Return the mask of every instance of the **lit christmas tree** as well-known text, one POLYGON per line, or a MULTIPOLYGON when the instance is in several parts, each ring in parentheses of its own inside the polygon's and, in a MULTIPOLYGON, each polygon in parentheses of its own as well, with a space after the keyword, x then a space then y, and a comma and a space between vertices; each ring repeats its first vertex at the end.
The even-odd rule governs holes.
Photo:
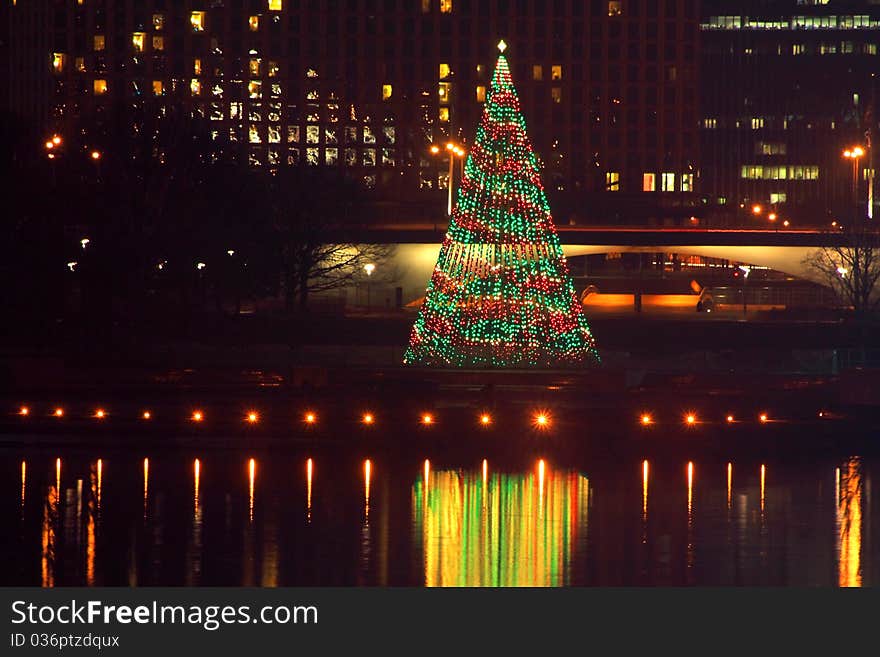
POLYGON ((470 150, 448 230, 423 303, 413 327, 404 363, 424 366, 509 368, 514 367, 562 367, 599 362, 598 353, 568 270, 540 178, 538 159, 531 147, 502 43, 476 138, 470 150))

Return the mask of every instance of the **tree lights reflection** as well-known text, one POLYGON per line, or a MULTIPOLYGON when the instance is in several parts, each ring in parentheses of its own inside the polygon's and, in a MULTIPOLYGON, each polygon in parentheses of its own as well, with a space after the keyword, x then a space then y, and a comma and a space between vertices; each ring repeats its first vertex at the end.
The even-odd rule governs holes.
POLYGON ((838 571, 838 584, 842 587, 862 587, 862 567, 861 562, 863 517, 862 512, 863 485, 862 462, 858 456, 848 459, 842 472, 839 467, 836 472, 838 480, 837 515, 838 538, 837 543, 838 571))
POLYGON ((551 586, 569 583, 571 565, 586 533, 589 496, 589 480, 577 473, 551 471, 542 459, 531 472, 524 474, 495 474, 488 478, 487 460, 483 460, 482 472, 443 470, 432 472, 430 478, 417 477, 412 490, 412 506, 416 530, 420 535, 424 564, 424 583, 428 586, 551 586))

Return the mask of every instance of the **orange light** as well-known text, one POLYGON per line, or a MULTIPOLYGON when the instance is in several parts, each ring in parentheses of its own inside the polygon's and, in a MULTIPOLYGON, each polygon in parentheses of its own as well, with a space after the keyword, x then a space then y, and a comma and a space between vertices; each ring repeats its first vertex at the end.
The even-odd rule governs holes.
POLYGON ((55 157, 56 156, 52 153, 49 153, 48 156, 49 159, 54 159, 55 157))
POLYGON ((536 427, 543 428, 549 425, 550 420, 548 415, 544 413, 540 413, 536 415, 534 420, 536 427))
POLYGON ((729 423, 733 423, 734 421, 734 416, 732 415, 727 415, 726 420, 729 423))
POLYGON ((149 411, 144 411, 142 414, 142 419, 147 420, 151 419, 151 412, 149 411))
POLYGON ((192 420, 196 422, 201 422, 203 419, 203 413, 200 411, 195 411, 192 415, 192 420))
POLYGON ((316 422, 317 418, 315 414, 311 412, 309 412, 305 415, 304 419, 307 424, 313 424, 316 422))
POLYGON ((104 410, 102 409, 98 409, 95 413, 95 418, 99 419, 103 419, 104 418, 106 414, 104 410))
POLYGON ((791 223, 787 220, 786 219, 783 223, 784 228, 785 227, 788 227, 790 224, 791 223))
POLYGON ((643 414, 641 417, 641 424, 644 425, 649 425, 653 423, 652 417, 648 414, 643 414))
POLYGON ((449 141, 446 145, 447 150, 454 151, 454 150, 456 147, 454 143, 450 142, 449 141))
POLYGON ((62 417, 64 414, 64 410, 61 408, 56 408, 54 412, 55 417, 62 417))
POLYGON ((435 154, 439 153, 440 149, 437 145, 432 145, 430 149, 431 153, 435 154))
POLYGON ((51 140, 54 145, 60 145, 60 144, 62 140, 60 136, 56 135, 51 140))
POLYGON ((756 205, 753 205, 752 210, 753 214, 757 215, 761 214, 762 210, 762 206, 758 204, 754 204, 756 205))
POLYGON ((433 423, 434 419, 432 415, 427 413, 423 415, 421 420, 423 425, 429 425, 433 423))
POLYGON ((93 151, 92 151, 90 155, 93 160, 98 160, 101 158, 101 154, 99 151, 95 150, 93 151))
POLYGON ((362 423, 365 424, 369 425, 374 423, 374 416, 370 413, 365 413, 362 417, 362 423))
POLYGON ((258 414, 254 411, 250 411, 247 415, 246 419, 250 423, 254 423, 258 422, 259 418, 258 414))
POLYGON ((490 424, 491 422, 491 416, 488 414, 485 414, 481 415, 480 420, 481 424, 485 426, 490 424))
POLYGON ((768 219, 771 221, 775 221, 777 217, 776 213, 771 213, 768 215, 768 219))
POLYGON ((30 409, 26 406, 22 406, 19 410, 19 415, 24 416, 25 416, 29 415, 30 409))
POLYGON ((688 425, 692 425, 696 423, 696 418, 695 414, 691 413, 689 413, 688 415, 687 413, 685 420, 688 425))
POLYGON ((861 147, 857 146, 852 151, 852 155, 857 158, 862 156, 863 154, 864 156, 864 151, 861 147))
POLYGON ((768 416, 766 413, 762 413, 759 417, 760 422, 765 423, 768 421, 768 416))
POLYGON ((54 147, 54 143, 50 140, 45 143, 45 148, 47 149, 51 149, 54 147))

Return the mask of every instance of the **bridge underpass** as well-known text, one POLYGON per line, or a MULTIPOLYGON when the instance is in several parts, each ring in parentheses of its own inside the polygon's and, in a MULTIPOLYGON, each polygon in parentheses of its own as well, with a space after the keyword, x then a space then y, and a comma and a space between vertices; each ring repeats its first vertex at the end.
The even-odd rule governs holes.
MULTIPOLYGON (((604 253, 672 253, 688 256, 699 256, 764 267, 804 280, 818 283, 822 282, 813 270, 806 266, 805 259, 821 247, 842 244, 844 237, 839 233, 816 231, 775 231, 680 229, 579 228, 561 227, 559 233, 566 258, 604 253)), ((393 261, 384 265, 393 270, 395 279, 384 284, 390 288, 401 287, 404 306, 422 297, 438 257, 443 230, 436 232, 430 227, 389 227, 368 231, 358 240, 364 243, 396 245, 393 261)), ((384 298, 380 292, 377 300, 384 298)))

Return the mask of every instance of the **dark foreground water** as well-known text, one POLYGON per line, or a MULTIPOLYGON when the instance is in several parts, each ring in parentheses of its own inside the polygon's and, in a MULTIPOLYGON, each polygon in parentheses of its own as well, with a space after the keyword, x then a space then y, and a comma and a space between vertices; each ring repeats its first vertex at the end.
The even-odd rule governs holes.
POLYGON ((0 585, 229 585, 262 586, 308 585, 525 586, 604 585, 748 585, 871 586, 880 582, 880 515, 872 484, 880 473, 878 460, 858 457, 801 460, 779 456, 772 461, 670 458, 660 461, 633 458, 567 463, 531 457, 504 463, 478 458, 462 462, 322 453, 167 450, 149 454, 35 448, 0 450, 0 585))

